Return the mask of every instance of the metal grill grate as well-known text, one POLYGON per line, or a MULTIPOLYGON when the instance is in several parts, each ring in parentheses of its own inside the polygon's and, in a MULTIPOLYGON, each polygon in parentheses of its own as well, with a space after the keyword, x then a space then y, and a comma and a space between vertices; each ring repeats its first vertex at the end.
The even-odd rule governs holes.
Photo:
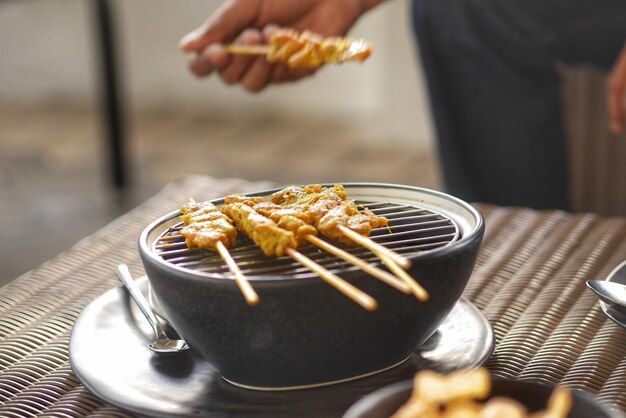
MULTIPOLYGON (((460 238, 459 228, 451 219, 439 213, 416 206, 386 202, 369 202, 356 200, 357 205, 367 207, 375 214, 387 217, 389 221, 389 227, 374 229, 369 237, 380 244, 401 254, 405 255, 446 246, 460 238)), ((180 232, 183 225, 181 221, 167 230, 155 241, 154 251, 167 262, 186 268, 204 272, 230 275, 229 269, 218 254, 204 249, 188 249, 180 232)), ((265 256, 245 235, 239 233, 237 245, 229 251, 245 275, 249 276, 260 275, 285 275, 294 276, 311 274, 309 270, 294 261, 289 257, 270 258, 265 256)), ((329 270, 338 270, 351 267, 348 263, 311 245, 298 250, 329 270)), ((349 247, 332 242, 336 245, 367 262, 372 263, 378 262, 378 258, 368 250, 359 246, 349 247)))

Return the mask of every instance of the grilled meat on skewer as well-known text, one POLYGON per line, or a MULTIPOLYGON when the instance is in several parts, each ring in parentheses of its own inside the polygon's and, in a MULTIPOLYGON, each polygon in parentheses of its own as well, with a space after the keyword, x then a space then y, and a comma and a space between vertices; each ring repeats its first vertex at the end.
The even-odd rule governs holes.
POLYGON ((310 244, 306 238, 309 235, 317 236, 317 231, 312 224, 312 218, 304 206, 294 206, 286 208, 258 197, 249 197, 237 194, 225 197, 225 203, 228 204, 235 202, 240 202, 252 207, 260 214, 270 219, 275 222, 277 226, 293 233, 299 248, 310 244))
POLYGON ((259 213, 245 201, 232 201, 232 203, 226 203, 222 208, 222 212, 233 220, 239 229, 247 235, 263 252, 267 256, 282 256, 286 254, 287 248, 297 249, 297 242, 292 232, 277 226, 275 222, 269 218, 264 216, 259 213))
MULTIPOLYGON (((234 262, 214 229, 203 230, 202 226, 213 225, 218 220, 222 221, 226 219, 230 229, 234 229, 232 222, 254 242, 266 256, 290 256, 354 299, 361 300, 356 296, 358 289, 346 290, 348 286, 333 274, 296 251, 298 247, 313 244, 331 253, 401 291, 408 293, 410 289, 408 285, 386 272, 374 267, 336 247, 317 238, 316 222, 327 235, 346 243, 343 236, 339 234, 345 224, 358 234, 369 235, 372 225, 372 219, 386 223, 386 218, 377 217, 367 210, 362 215, 354 203, 348 200, 343 187, 338 185, 331 189, 323 189, 319 184, 302 187, 294 187, 283 190, 281 197, 282 205, 267 201, 260 197, 251 197, 243 195, 226 196, 220 213, 212 203, 197 204, 193 201, 181 208, 183 222, 188 224, 185 228, 187 246, 215 247, 226 261, 238 281, 249 304, 253 305, 258 303, 258 297, 234 262), (212 246, 200 241, 199 237, 210 242, 214 241, 212 246), (329 231, 335 232, 335 237, 329 231)), ((372 309, 372 301, 364 302, 367 309, 372 309)), ((236 240, 236 229, 231 242, 236 240)))
POLYGON ((303 187, 290 187, 272 195, 272 202, 288 207, 292 205, 305 205, 313 217, 314 225, 320 233, 329 238, 350 245, 359 244, 371 250, 386 264, 395 275, 406 283, 418 299, 423 301, 428 299, 428 292, 403 270, 409 268, 411 264, 410 260, 390 250, 368 238, 372 228, 387 226, 388 222, 387 218, 375 215, 366 208, 363 213, 359 213, 358 208, 355 203, 349 200, 342 185, 337 185, 325 189, 318 185, 311 185, 303 187))
POLYGON ((313 221, 311 215, 306 211, 304 207, 295 207, 285 208, 270 202, 263 202, 255 205, 254 208, 261 214, 270 218, 280 227, 293 233, 298 244, 298 248, 310 244, 306 237, 312 235, 317 236, 318 232, 316 228, 312 225, 313 221))
POLYGON ((353 208, 349 205, 345 205, 346 201, 341 204, 327 211, 317 222, 317 229, 325 236, 336 241, 351 245, 355 244, 353 240, 346 238, 344 233, 338 227, 342 225, 364 237, 369 237, 372 229, 387 225, 387 219, 373 214, 366 208, 363 213, 351 213, 353 208))
POLYGON ((181 232, 189 246, 214 249, 217 239, 229 247, 234 245, 236 238, 236 231, 232 221, 268 256, 283 256, 287 248, 297 248, 308 244, 307 236, 321 234, 333 240, 348 244, 353 244, 352 240, 346 238, 338 226, 342 225, 364 236, 369 236, 371 229, 387 225, 387 219, 373 214, 367 208, 361 213, 355 203, 349 200, 342 185, 336 185, 331 188, 324 188, 320 185, 309 185, 301 187, 292 186, 272 195, 272 202, 265 201, 262 197, 250 197, 242 195, 227 196, 221 212, 212 204, 207 202, 202 203, 190 202, 181 208, 183 222, 187 225, 181 232))
POLYGON ((272 194, 270 197, 273 203, 285 206, 290 205, 309 205, 323 197, 338 201, 347 200, 347 195, 342 185, 335 185, 331 188, 324 189, 320 184, 312 184, 311 185, 299 186, 290 186, 272 194))
MULTIPOLYGON (((226 198, 222 210, 225 214, 233 219, 238 228, 257 244, 266 256, 277 256, 288 255, 354 301, 369 311, 375 310, 377 306, 376 300, 312 260, 297 251, 298 243, 292 231, 282 228, 277 224, 284 223, 284 227, 294 226, 296 232, 301 231, 310 226, 302 223, 303 221, 297 217, 298 212, 291 210, 289 214, 282 215, 277 223, 268 217, 264 216, 255 209, 257 206, 262 209, 263 202, 259 202, 256 198, 249 199, 241 195, 234 195, 226 198)), ((309 234, 305 234, 300 237, 303 243, 309 234)), ((264 209, 270 209, 266 205, 264 209)))
POLYGON ((275 193, 271 196, 272 202, 286 208, 301 207, 311 215, 312 225, 323 235, 330 239, 350 245, 355 243, 344 235, 338 226, 344 226, 365 237, 369 236, 373 228, 387 226, 388 222, 386 218, 374 214, 366 208, 360 213, 357 206, 354 202, 347 200, 347 195, 342 185, 335 185, 331 188, 324 188, 320 185, 309 185, 302 187, 292 186, 275 193))
POLYGON ((226 46, 226 52, 231 54, 264 55, 269 62, 284 62, 291 68, 316 68, 329 63, 342 63, 348 61, 365 61, 372 53, 373 49, 370 43, 361 39, 353 39, 338 37, 330 37, 326 38, 309 31, 299 33, 292 29, 280 29, 270 37, 269 44, 265 45, 256 44, 252 45, 232 44, 226 46))
POLYGON ((191 248, 203 248, 217 251, 216 247, 217 242, 221 242, 228 248, 234 246, 237 238, 237 231, 232 222, 228 217, 218 210, 216 206, 209 202, 204 202, 198 203, 192 200, 181 207, 181 219, 185 225, 180 233, 185 239, 187 246, 191 248))
POLYGON ((236 244, 237 231, 233 224, 233 221, 210 202, 197 203, 192 199, 180 209, 182 222, 186 225, 180 232, 189 248, 203 248, 218 252, 234 276, 236 282, 248 304, 254 307, 259 301, 259 297, 227 250, 236 244))
POLYGON ((342 63, 346 61, 365 61, 372 53, 372 45, 365 41, 338 37, 325 38, 308 30, 300 33, 292 29, 279 29, 270 39, 270 47, 266 58, 271 62, 285 62, 292 68, 304 67, 309 68, 317 68, 327 63, 342 63))

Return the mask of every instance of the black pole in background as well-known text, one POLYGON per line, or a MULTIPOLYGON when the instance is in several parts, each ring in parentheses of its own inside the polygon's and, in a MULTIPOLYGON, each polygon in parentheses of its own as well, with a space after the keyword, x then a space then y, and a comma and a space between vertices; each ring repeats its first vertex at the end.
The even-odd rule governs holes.
POLYGON ((123 190, 127 185, 128 181, 124 149, 126 136, 124 112, 120 87, 115 34, 113 5, 111 0, 94 0, 96 9, 97 40, 99 47, 101 89, 100 96, 102 110, 104 114, 104 132, 108 140, 112 185, 119 190, 123 190))

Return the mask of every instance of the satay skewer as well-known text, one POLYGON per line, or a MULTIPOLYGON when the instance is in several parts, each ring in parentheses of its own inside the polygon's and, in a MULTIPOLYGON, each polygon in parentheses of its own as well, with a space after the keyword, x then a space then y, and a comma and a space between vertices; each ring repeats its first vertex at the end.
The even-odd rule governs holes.
POLYGON ((369 295, 349 283, 345 280, 336 275, 296 250, 292 248, 287 248, 286 253, 293 259, 317 274, 324 280, 340 292, 367 310, 372 311, 376 310, 377 306, 377 301, 369 295))
POLYGON ((235 222, 239 230, 243 232, 268 256, 278 256, 287 255, 321 277, 325 281, 343 294, 367 310, 371 311, 377 309, 377 303, 375 299, 325 268, 297 251, 297 243, 293 232, 279 227, 273 220, 259 213, 243 199, 235 198, 231 199, 227 198, 222 209, 223 213, 235 222))
POLYGON ((208 202, 196 203, 191 197, 188 203, 180 208, 181 218, 186 226, 179 232, 185 239, 188 247, 204 248, 218 252, 235 278, 236 283, 241 291, 244 298, 251 307, 259 304, 259 297, 230 254, 227 247, 234 245, 237 233, 229 218, 218 210, 216 206, 208 202))
POLYGON ((367 273, 404 293, 411 294, 411 289, 405 281, 379 268, 367 263, 355 256, 317 237, 318 231, 313 224, 313 216, 302 206, 285 207, 267 201, 260 197, 248 197, 244 195, 232 195, 225 198, 225 203, 239 202, 244 203, 252 207, 259 213, 275 222, 277 226, 292 232, 298 246, 304 246, 308 244, 312 244, 359 268, 367 273))
POLYGON ((410 268, 410 260, 388 249, 372 240, 367 236, 373 226, 386 226, 386 218, 375 215, 366 209, 361 214, 354 203, 349 200, 342 185, 336 185, 331 189, 326 189, 319 185, 310 185, 302 187, 289 187, 273 194, 271 199, 275 204, 307 211, 312 214, 315 219, 315 225, 318 230, 329 238, 340 240, 347 238, 359 244, 373 252, 396 276, 406 284, 418 300, 424 301, 428 299, 428 292, 413 278, 401 268, 410 268))
POLYGON ((348 243, 353 241, 372 251, 377 255, 382 254, 388 259, 392 259, 403 268, 408 269, 411 265, 410 260, 403 256, 375 242, 368 237, 369 233, 373 227, 386 226, 386 218, 375 215, 366 209, 360 214, 355 203, 347 199, 348 198, 342 185, 336 185, 332 188, 324 188, 320 185, 310 185, 302 187, 292 186, 272 194, 272 202, 287 207, 299 207, 303 206, 312 213, 315 219, 315 225, 320 232, 330 238, 348 243), (352 228, 358 228, 358 232, 352 228))
POLYGON ((230 54, 257 55, 263 56, 270 62, 282 62, 293 68, 316 68, 329 63, 342 63, 348 61, 365 61, 372 53, 373 49, 371 44, 363 39, 353 39, 341 37, 323 37, 310 31, 304 31, 300 33, 292 29, 284 28, 275 32, 269 39, 269 44, 230 44, 225 46, 226 52, 230 54))

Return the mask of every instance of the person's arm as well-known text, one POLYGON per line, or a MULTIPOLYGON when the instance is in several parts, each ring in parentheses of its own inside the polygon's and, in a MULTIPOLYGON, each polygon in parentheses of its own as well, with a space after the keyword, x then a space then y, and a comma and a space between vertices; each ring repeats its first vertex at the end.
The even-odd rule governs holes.
POLYGON ((607 102, 609 121, 609 127, 614 134, 620 134, 624 132, 626 127, 626 120, 625 116, 626 110, 626 44, 620 53, 609 74, 607 90, 607 102))
POLYGON ((252 92, 260 91, 269 84, 293 80, 312 74, 315 71, 299 69, 293 70, 284 65, 268 63, 264 58, 248 56, 231 56, 225 52, 224 45, 229 43, 248 44, 257 44, 266 43, 270 36, 279 27, 289 27, 299 31, 307 29, 325 36, 343 36, 363 13, 374 7, 384 0, 228 0, 199 27, 185 36, 181 41, 179 47, 189 55, 189 67, 192 73, 199 77, 205 77, 216 71, 225 83, 232 84, 239 83, 246 89, 252 92))

